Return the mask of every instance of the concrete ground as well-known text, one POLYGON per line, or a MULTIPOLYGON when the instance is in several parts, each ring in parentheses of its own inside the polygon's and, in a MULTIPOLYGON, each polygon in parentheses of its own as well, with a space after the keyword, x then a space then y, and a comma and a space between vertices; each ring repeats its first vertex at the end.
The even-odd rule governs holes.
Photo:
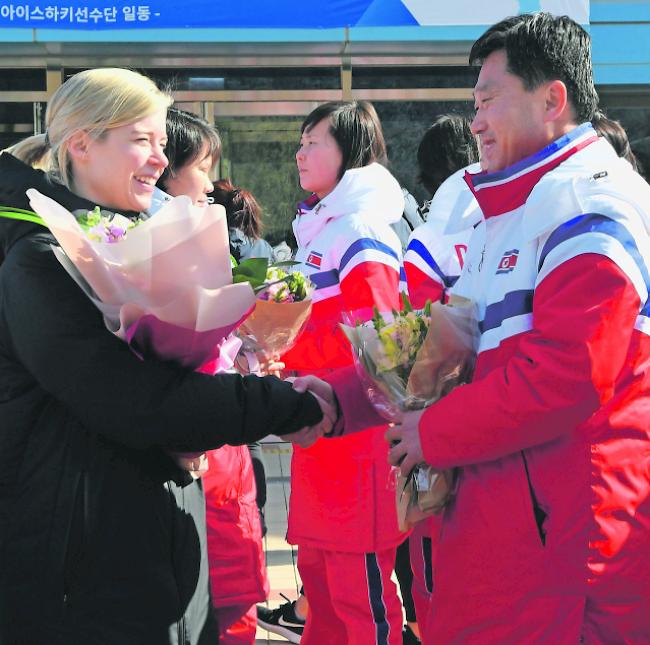
MULTIPOLYGON (((264 544, 271 591, 268 600, 268 606, 273 608, 286 601, 280 596, 281 592, 292 600, 296 598, 301 585, 296 565, 297 551, 285 542, 290 488, 289 474, 290 470, 291 444, 273 442, 268 440, 262 443, 266 470, 267 486, 267 500, 265 515, 268 529, 264 544)), ((258 628, 255 644, 286 643, 289 642, 279 636, 258 628)))

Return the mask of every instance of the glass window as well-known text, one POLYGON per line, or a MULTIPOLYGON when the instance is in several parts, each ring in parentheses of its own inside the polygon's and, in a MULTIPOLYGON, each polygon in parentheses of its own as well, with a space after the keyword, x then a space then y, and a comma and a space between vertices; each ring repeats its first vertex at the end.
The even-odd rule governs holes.
POLYGON ((217 125, 223 141, 223 153, 219 170, 221 176, 229 176, 234 185, 250 191, 261 205, 264 213, 264 236, 273 246, 284 240, 295 249, 295 244, 291 227, 297 203, 307 195, 300 187, 295 162, 295 153, 298 146, 301 118, 262 117, 246 117, 218 121, 217 125))
POLYGON ((479 68, 466 66, 429 66, 407 67, 359 67, 353 66, 352 71, 352 88, 367 89, 383 88, 387 89, 420 88, 459 88, 474 87, 478 76, 479 68))
POLYGON ((256 68, 196 68, 192 70, 166 69, 145 69, 140 71, 162 84, 170 84, 172 91, 203 90, 279 90, 302 89, 340 89, 340 69, 336 67, 318 67, 312 68, 290 67, 284 68, 258 67, 256 68))
POLYGON ((4 68, 0 70, 0 91, 46 91, 46 70, 43 68, 18 68, 10 69, 4 68))

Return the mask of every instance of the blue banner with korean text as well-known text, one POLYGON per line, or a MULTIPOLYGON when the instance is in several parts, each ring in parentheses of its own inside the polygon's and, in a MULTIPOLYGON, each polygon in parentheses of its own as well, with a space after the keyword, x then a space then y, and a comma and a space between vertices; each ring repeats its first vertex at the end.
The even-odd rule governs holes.
POLYGON ((139 3, 72 0, 50 0, 45 2, 35 1, 0 2, 0 28, 33 28, 85 30, 187 28, 290 28, 309 29, 313 28, 427 26, 436 25, 486 25, 512 14, 542 10, 569 15, 582 24, 589 22, 589 0, 491 0, 487 2, 472 0, 456 0, 452 3, 435 0, 311 0, 307 3, 302 0, 183 0, 149 0, 139 3))

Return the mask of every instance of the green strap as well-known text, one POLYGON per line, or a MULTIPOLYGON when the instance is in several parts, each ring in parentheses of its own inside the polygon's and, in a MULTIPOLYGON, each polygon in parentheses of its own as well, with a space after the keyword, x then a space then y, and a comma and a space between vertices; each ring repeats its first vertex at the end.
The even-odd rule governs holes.
POLYGON ((33 212, 9 207, 1 206, 0 209, 0 217, 17 220, 27 221, 41 225, 48 228, 44 220, 33 212))

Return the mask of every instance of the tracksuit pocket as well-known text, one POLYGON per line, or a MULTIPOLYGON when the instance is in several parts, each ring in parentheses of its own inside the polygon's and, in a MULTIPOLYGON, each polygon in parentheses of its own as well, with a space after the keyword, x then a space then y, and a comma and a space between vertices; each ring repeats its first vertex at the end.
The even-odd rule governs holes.
POLYGON ((531 480, 527 459, 524 450, 521 453, 530 499, 533 517, 542 547, 546 545, 546 530, 544 524, 548 514, 539 503, 531 480))

